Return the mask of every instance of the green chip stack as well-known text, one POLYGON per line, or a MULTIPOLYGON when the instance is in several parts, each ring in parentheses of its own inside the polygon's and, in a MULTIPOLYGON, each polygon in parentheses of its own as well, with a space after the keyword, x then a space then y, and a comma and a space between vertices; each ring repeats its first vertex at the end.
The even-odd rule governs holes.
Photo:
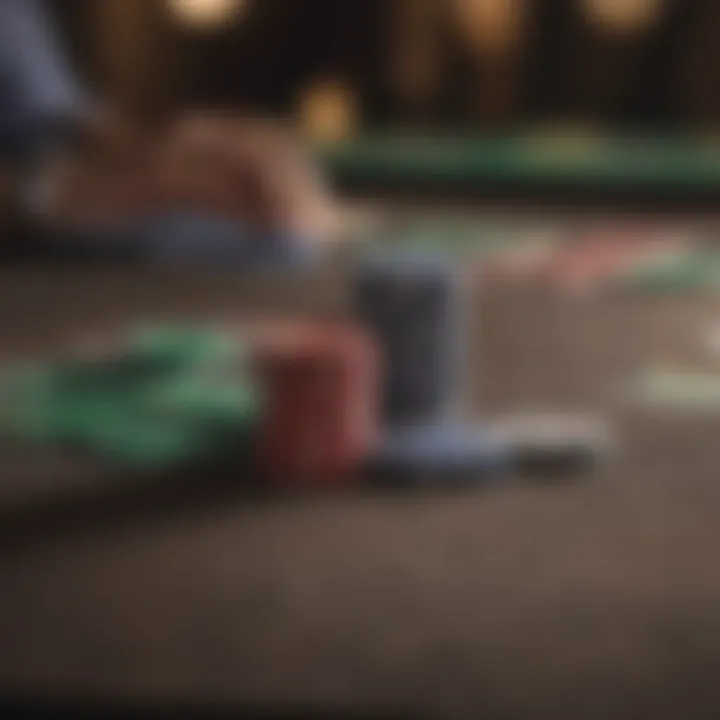
POLYGON ((186 328, 164 327, 140 332, 115 357, 101 360, 62 360, 56 363, 31 367, 6 375, 2 388, 0 426, 4 433, 20 441, 47 446, 72 448, 98 456, 113 466, 143 469, 164 469, 224 453, 231 453, 239 458, 248 455, 262 407, 262 398, 246 366, 243 344, 226 333, 186 328))

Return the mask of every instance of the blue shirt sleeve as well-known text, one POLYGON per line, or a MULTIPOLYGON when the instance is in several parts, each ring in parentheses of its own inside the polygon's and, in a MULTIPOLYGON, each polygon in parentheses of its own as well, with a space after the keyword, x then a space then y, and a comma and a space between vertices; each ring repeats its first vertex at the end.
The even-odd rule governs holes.
POLYGON ((88 99, 71 69, 67 58, 62 51, 59 38, 41 0, 0 0, 0 104, 3 114, 16 113, 25 117, 32 116, 72 116, 82 112, 88 104, 88 99))

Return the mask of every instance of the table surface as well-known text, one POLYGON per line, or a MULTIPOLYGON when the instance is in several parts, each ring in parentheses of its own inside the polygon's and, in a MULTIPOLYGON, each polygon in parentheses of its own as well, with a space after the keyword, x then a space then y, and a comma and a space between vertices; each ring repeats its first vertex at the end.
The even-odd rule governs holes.
MULTIPOLYGON (((573 301, 534 291, 479 290, 473 336, 473 378, 468 392, 473 414, 521 407, 601 408, 611 410, 624 448, 620 461, 595 475, 569 485, 534 485, 519 479, 491 490, 397 495, 361 490, 332 495, 258 501, 202 482, 191 492, 172 489, 122 500, 100 479, 35 469, 35 479, 59 504, 26 499, 10 464, 0 476, 4 510, 0 524, 0 685, 7 692, 147 701, 308 706, 423 708, 442 714, 494 717, 715 717, 720 706, 715 669, 720 658, 720 575, 714 558, 720 539, 716 419, 649 415, 614 407, 615 390, 635 368, 653 358, 683 361, 702 359, 701 331, 714 317, 716 302, 707 297, 600 296, 573 301), (75 482, 83 490, 69 502, 58 502, 75 482)), ((243 280, 233 276, 154 271, 29 269, 1 271, 0 347, 6 360, 44 351, 83 333, 110 333, 137 319, 229 319, 248 313, 335 315, 347 310, 343 262, 311 278, 243 280)))

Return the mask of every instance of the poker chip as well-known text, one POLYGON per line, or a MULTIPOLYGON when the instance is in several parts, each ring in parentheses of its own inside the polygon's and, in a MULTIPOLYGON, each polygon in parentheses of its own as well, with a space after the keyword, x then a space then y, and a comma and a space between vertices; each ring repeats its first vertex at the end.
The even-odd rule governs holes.
POLYGON ((203 333, 159 328, 152 334, 145 333, 137 346, 125 345, 106 357, 89 359, 66 358, 9 372, 0 382, 0 391, 4 412, 0 417, 0 429, 5 436, 25 444, 77 451, 89 457, 95 457, 116 468, 150 470, 165 469, 227 453, 247 458, 249 438, 253 436, 262 407, 262 396, 254 380, 228 348, 226 338, 203 333))
POLYGON ((468 324, 466 317, 468 309, 467 277, 445 258, 434 254, 397 252, 368 258, 358 273, 355 283, 355 303, 358 316, 375 337, 383 356, 384 378, 382 391, 384 424, 391 426, 435 422, 453 412, 460 396, 467 351, 468 324))
POLYGON ((522 413, 508 415, 494 419, 490 424, 495 437, 509 449, 516 467, 523 472, 558 474, 587 470, 612 457, 616 448, 615 439, 608 423, 598 417, 552 413, 522 413))
POLYGON ((398 486, 439 487, 463 485, 470 486, 480 485, 501 479, 512 467, 512 455, 509 448, 500 436, 484 427, 476 427, 453 423, 414 425, 388 430, 373 454, 368 466, 369 477, 376 483, 388 487, 398 486))
POLYGON ((350 325, 311 323, 289 323, 253 328, 251 338, 254 366, 266 396, 266 409, 259 437, 257 465, 261 481, 272 487, 295 488, 323 487, 345 485, 354 478, 377 435, 378 415, 378 363, 375 345, 363 331, 350 325))

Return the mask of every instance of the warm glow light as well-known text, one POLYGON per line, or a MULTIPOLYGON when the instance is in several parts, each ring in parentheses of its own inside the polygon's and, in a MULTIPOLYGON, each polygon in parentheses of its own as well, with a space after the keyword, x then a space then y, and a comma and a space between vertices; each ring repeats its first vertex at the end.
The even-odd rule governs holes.
POLYGON ((322 81, 311 85, 301 94, 299 110, 299 119, 303 130, 313 139, 326 142, 335 142, 344 140, 355 131, 359 122, 359 110, 357 97, 350 87, 338 81, 322 81))
POLYGON ((502 54, 513 51, 521 37, 527 9, 527 0, 452 0, 452 8, 458 28, 474 50, 481 53, 502 54))
POLYGON ((588 20, 608 31, 619 33, 630 33, 642 31, 658 19, 663 9, 665 0, 582 0, 588 20))
POLYGON ((176 19, 185 25, 194 28, 207 28, 216 27, 233 20, 241 14, 247 4, 247 0, 168 0, 170 9, 176 19))

